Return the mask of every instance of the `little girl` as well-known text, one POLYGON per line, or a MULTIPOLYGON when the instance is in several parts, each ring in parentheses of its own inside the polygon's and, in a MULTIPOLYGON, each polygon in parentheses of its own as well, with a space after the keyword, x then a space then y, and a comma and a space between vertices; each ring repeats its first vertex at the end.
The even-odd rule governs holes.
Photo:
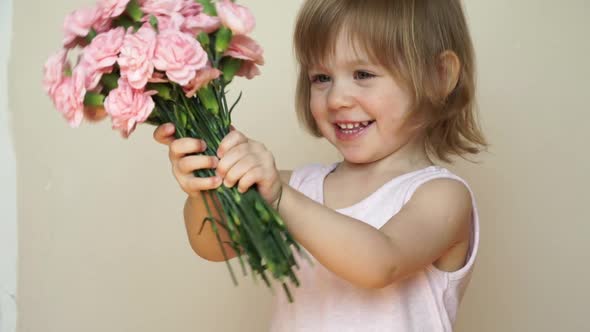
MULTIPOLYGON (((298 274, 302 286, 293 289, 294 303, 289 305, 281 292, 276 294, 271 331, 409 331, 451 331, 460 301, 469 282, 477 251, 479 235, 478 216, 473 196, 466 182, 443 167, 435 165, 433 160, 450 161, 450 157, 478 153, 486 144, 475 120, 473 49, 460 0, 306 0, 298 16, 294 40, 299 69, 296 104, 299 117, 313 135, 327 139, 342 154, 342 161, 327 165, 313 164, 291 171, 276 170, 273 154, 260 144, 234 129, 221 143, 217 158, 191 154, 205 151, 204 141, 187 138, 174 140, 172 124, 161 125, 154 133, 156 140, 170 146, 170 158, 177 181, 187 194, 184 215, 191 246, 198 255, 213 261, 224 260, 210 225, 197 235, 206 214, 200 191, 216 188, 222 184, 244 191, 255 184, 263 197, 277 208, 291 233, 313 258, 315 265, 302 263, 298 274), (193 170, 214 167, 218 176, 211 178, 194 178, 193 170)), ((232 258, 237 255, 227 246, 232 258)))

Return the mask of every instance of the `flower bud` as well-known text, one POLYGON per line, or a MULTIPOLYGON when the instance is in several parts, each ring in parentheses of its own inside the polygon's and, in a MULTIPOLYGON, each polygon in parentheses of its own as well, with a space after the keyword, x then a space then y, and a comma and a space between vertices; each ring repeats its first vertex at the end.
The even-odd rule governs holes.
POLYGON ((197 94, 201 102, 207 110, 211 111, 213 115, 218 115, 219 113, 219 107, 216 96, 215 95, 209 86, 205 86, 197 91, 197 94))
POLYGON ((100 81, 101 85, 107 90, 109 91, 117 88, 118 87, 118 83, 119 75, 114 73, 109 73, 107 74, 103 74, 100 81))
POLYGON ((236 74, 240 69, 242 64, 242 60, 237 58, 225 57, 222 61, 222 71, 225 84, 231 82, 236 74))
POLYGON ((95 36, 96 37, 97 35, 97 31, 93 28, 91 28, 85 38, 86 43, 89 44, 91 43, 95 36))
POLYGON ((148 83, 146 86, 146 90, 151 90, 156 91, 158 96, 165 100, 172 100, 170 87, 168 84, 158 83, 148 83))
POLYGON ((231 40, 232 34, 231 30, 230 30, 226 27, 221 27, 216 34, 215 49, 218 54, 222 54, 228 47, 231 40))
POLYGON ((143 16, 144 16, 139 4, 137 0, 131 0, 128 4, 126 8, 125 13, 130 17, 136 22, 140 22, 143 16))
POLYGON ((101 106, 104 104, 105 96, 99 93, 91 92, 86 92, 84 99, 84 105, 89 106, 101 106))
POLYGON ((205 50, 209 50, 210 39, 208 34, 204 32, 201 32, 197 37, 197 39, 200 43, 203 49, 205 50))
POLYGON ((149 20, 150 25, 154 28, 155 31, 159 31, 158 24, 158 20, 154 15, 150 15, 149 20))
POLYGON ((188 128, 187 123, 188 121, 186 112, 178 112, 178 117, 180 122, 181 128, 188 128))

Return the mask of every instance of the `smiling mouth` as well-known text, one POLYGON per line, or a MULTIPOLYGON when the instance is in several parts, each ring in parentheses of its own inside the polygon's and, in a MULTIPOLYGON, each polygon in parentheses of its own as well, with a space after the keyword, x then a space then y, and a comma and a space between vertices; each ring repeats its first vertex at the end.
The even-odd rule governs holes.
POLYGON ((336 130, 337 137, 342 140, 348 140, 356 138, 363 134, 366 130, 369 127, 376 121, 372 120, 371 121, 353 122, 339 123, 335 123, 334 126, 336 130))
POLYGON ((370 120, 372 121, 353 122, 343 123, 336 123, 335 125, 341 129, 344 130, 349 130, 353 129, 362 128, 366 127, 374 122, 374 120, 370 120))

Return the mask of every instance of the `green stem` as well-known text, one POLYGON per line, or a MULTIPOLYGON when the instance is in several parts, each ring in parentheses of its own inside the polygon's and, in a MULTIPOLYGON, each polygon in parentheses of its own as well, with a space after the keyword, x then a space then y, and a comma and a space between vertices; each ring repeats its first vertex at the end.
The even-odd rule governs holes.
MULTIPOLYGON (((236 188, 222 186, 214 190, 202 193, 208 216, 203 220, 203 224, 210 222, 233 280, 237 285, 237 279, 229 262, 225 245, 227 244, 237 252, 242 270, 247 275, 245 263, 248 264, 255 280, 258 275, 274 293, 269 275, 281 282, 290 302, 292 298, 286 282, 298 286, 299 282, 294 272, 297 265, 291 250, 293 246, 299 252, 299 247, 288 232, 280 216, 260 195, 254 186, 241 195, 236 188), (220 229, 227 231, 230 241, 221 240, 220 229), (219 215, 219 219, 214 218, 213 210, 219 215), (205 198, 211 198, 213 205, 205 198)), ((179 87, 172 85, 169 94, 155 95, 156 108, 150 118, 153 124, 171 122, 176 126, 175 138, 190 137, 206 140, 208 148, 200 154, 214 156, 222 140, 230 131, 231 117, 225 92, 225 83, 218 81, 210 85, 220 112, 214 116, 198 97, 187 98, 179 87)), ((216 173, 211 169, 199 169, 194 172, 197 177, 211 177, 216 173)))

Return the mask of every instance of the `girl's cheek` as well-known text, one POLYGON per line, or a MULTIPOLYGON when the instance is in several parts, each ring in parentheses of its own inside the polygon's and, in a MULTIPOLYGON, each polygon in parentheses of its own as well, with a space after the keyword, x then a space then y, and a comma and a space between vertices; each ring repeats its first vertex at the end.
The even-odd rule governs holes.
POLYGON ((312 117, 317 121, 325 118, 326 117, 325 106, 324 104, 318 101, 312 101, 310 104, 310 108, 312 117))

